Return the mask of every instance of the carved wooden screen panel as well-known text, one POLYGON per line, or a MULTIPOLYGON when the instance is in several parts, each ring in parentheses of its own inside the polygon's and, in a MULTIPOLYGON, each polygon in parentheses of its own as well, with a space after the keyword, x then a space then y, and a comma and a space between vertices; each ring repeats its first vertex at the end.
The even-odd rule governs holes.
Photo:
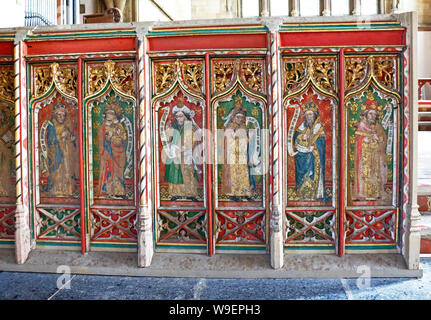
POLYGON ((214 233, 216 250, 265 250, 268 237, 268 148, 268 136, 267 131, 268 125, 266 71, 265 59, 257 57, 244 57, 236 58, 215 58, 211 60, 211 103, 212 131, 214 144, 213 155, 212 189, 214 198, 214 233))
POLYGON ((206 153, 206 149, 204 136, 207 120, 204 95, 205 85, 204 71, 205 67, 204 60, 200 58, 164 59, 152 61, 152 98, 153 148, 155 191, 155 226, 156 248, 160 250, 167 250, 171 247, 178 251, 206 251, 208 238, 208 221, 207 200, 208 192, 206 184, 207 175, 204 157, 206 153))
POLYGON ((0 185, 0 244, 4 243, 8 243, 14 240, 15 225, 14 220, 16 205, 15 172, 14 139, 15 141, 14 126, 14 65, 9 63, 0 64, 0 175, 2 182, 0 185))
POLYGON ((85 152, 86 196, 86 231, 89 238, 89 244, 92 249, 114 247, 121 248, 136 247, 137 237, 136 225, 137 221, 137 167, 136 163, 137 149, 136 130, 137 126, 136 97, 136 64, 134 60, 101 60, 84 62, 85 95, 84 104, 85 141, 84 148, 85 152))
POLYGON ((333 253, 337 242, 338 228, 338 179, 338 137, 339 133, 338 124, 338 76, 338 58, 336 54, 316 54, 290 55, 282 57, 282 65, 284 125, 285 179, 284 187, 286 192, 285 249, 328 250, 333 253))
POLYGON ((63 61, 59 62, 30 64, 28 68, 31 85, 29 107, 31 111, 31 117, 30 126, 31 130, 30 141, 31 148, 29 157, 33 188, 32 199, 33 221, 35 228, 35 236, 38 244, 80 245, 81 239, 80 216, 80 186, 79 163, 77 159, 79 144, 77 92, 77 62, 72 62, 63 61))
POLYGON ((347 146, 346 150, 347 156, 346 170, 347 180, 347 203, 345 219, 345 240, 346 248, 395 248, 399 238, 399 215, 401 172, 401 167, 402 142, 400 138, 400 133, 403 127, 403 120, 400 116, 402 92, 401 72, 402 68, 399 53, 390 53, 376 54, 346 53, 345 64, 345 104, 346 110, 347 146))

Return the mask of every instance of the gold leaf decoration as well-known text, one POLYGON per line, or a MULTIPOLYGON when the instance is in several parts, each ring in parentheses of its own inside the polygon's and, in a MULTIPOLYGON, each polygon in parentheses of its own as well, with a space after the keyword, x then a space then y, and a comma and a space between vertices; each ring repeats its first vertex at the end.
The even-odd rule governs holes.
POLYGON ((52 63, 51 67, 54 78, 55 83, 59 89, 61 91, 67 95, 74 97, 78 96, 77 95, 77 69, 72 67, 66 67, 60 68, 59 63, 52 63))
POLYGON ((323 89, 327 91, 335 91, 335 87, 334 62, 333 60, 318 60, 312 62, 313 70, 313 77, 319 86, 323 89))
POLYGON ((349 58, 351 59, 346 59, 345 66, 345 90, 349 90, 357 86, 362 81, 366 74, 367 70, 367 61, 363 59, 359 59, 349 58))
POLYGON ((50 67, 40 67, 35 69, 35 80, 34 85, 35 83, 34 91, 33 95, 36 97, 42 96, 49 88, 51 86, 53 79, 52 72, 50 67))
POLYGON ((215 62, 214 65, 214 78, 215 92, 218 92, 223 91, 228 87, 232 80, 234 75, 235 66, 234 62, 215 62))
POLYGON ((96 65, 94 66, 89 66, 88 84, 88 88, 87 89, 89 94, 91 95, 101 90, 105 85, 108 78, 107 68, 106 70, 105 66, 96 65))
MULTIPOLYGON (((135 96, 135 67, 131 64, 116 64, 112 71, 111 78, 112 83, 121 91, 131 96, 135 96)), ((109 73, 109 68, 108 71, 109 73)))
POLYGON ((262 63, 254 62, 245 62, 241 64, 241 68, 242 74, 246 83, 251 89, 255 91, 262 92, 263 86, 263 68, 262 63))
POLYGON ((391 59, 373 59, 373 71, 374 75, 377 79, 380 82, 386 87, 390 88, 394 88, 394 76, 395 72, 394 65, 394 61, 391 59))
POLYGON ((201 92, 203 91, 203 65, 199 63, 183 63, 182 66, 183 71, 184 81, 188 86, 194 90, 201 92))
POLYGON ((164 91, 169 88, 175 80, 176 78, 175 69, 175 65, 173 64, 161 64, 161 63, 155 65, 155 79, 156 93, 160 93, 164 91))
POLYGON ((0 70, 0 98, 1 98, 12 101, 14 100, 14 72, 12 68, 10 69, 6 69, 0 70))
POLYGON ((285 90, 285 95, 292 91, 296 88, 305 80, 306 76, 306 65, 305 61, 293 61, 291 62, 286 62, 284 65, 285 81, 284 86, 285 84, 284 92, 285 90))

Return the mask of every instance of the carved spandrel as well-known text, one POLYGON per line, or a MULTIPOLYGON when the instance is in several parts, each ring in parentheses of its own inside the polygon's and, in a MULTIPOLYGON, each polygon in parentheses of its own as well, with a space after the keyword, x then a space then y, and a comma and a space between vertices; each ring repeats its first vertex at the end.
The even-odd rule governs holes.
POLYGON ((11 69, 2 69, 4 70, 0 70, 0 98, 1 98, 12 101, 14 100, 14 71, 11 69))
POLYGON ((345 86, 346 92, 358 86, 364 79, 366 77, 368 65, 367 60, 361 59, 350 58, 346 59, 345 66, 345 86))
POLYGON ((54 75, 54 79, 55 83, 59 90, 69 96, 76 97, 77 95, 77 69, 73 67, 65 67, 61 68, 58 63, 51 64, 52 74, 54 75))
POLYGON ((234 75, 235 69, 235 63, 233 62, 215 62, 214 65, 214 87, 215 85, 214 91, 216 92, 220 92, 225 90, 229 85, 232 81, 234 75))
POLYGON ((203 77, 204 79, 203 72, 203 65, 201 64, 193 63, 187 64, 189 63, 183 63, 182 65, 184 81, 187 86, 196 91, 202 92, 203 90, 203 82, 204 84, 203 77))
POLYGON ((312 68, 313 72, 312 76, 317 85, 326 91, 333 92, 335 91, 335 71, 334 60, 314 60, 309 62, 312 63, 312 68))
POLYGON ((395 84, 395 69, 394 67, 395 63, 393 59, 389 58, 375 58, 371 59, 372 69, 373 69, 373 73, 376 79, 384 86, 391 89, 396 89, 395 84))
POLYGON ((116 64, 112 71, 111 78, 112 82, 116 88, 125 93, 132 96, 135 96, 135 91, 134 66, 130 64, 126 65, 121 64, 121 65, 116 64))
POLYGON ((108 73, 105 67, 106 66, 95 65, 97 66, 91 66, 89 67, 88 86, 87 91, 88 89, 88 94, 91 95, 101 90, 105 85, 107 81, 108 77, 108 73))
POLYGON ((285 86, 284 90, 286 95, 298 88, 305 79, 307 74, 306 73, 306 61, 291 61, 284 63, 285 82, 284 84, 285 86))
POLYGON ((263 90, 263 67, 262 63, 256 62, 243 62, 241 65, 241 71, 244 79, 247 86, 253 90, 258 92, 262 92, 263 90))
POLYGON ((155 67, 155 88, 156 94, 159 94, 169 89, 176 79, 175 65, 173 63, 171 64, 156 64, 155 67))
POLYGON ((52 84, 53 78, 52 71, 50 67, 39 67, 41 68, 36 68, 35 72, 35 76, 34 85, 35 83, 33 96, 36 97, 42 96, 45 92, 47 92, 52 84))

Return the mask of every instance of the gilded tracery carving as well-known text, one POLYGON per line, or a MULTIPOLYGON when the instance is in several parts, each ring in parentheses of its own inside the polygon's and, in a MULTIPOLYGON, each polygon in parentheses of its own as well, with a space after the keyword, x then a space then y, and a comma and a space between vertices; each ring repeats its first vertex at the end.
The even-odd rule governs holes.
POLYGON ((234 62, 215 62, 214 65, 214 78, 215 92, 219 92, 223 91, 228 87, 232 80, 234 73, 235 65, 234 67, 234 62))
POLYGON ((77 72, 76 68, 71 67, 67 67, 61 68, 58 63, 53 63, 51 66, 52 73, 54 77, 54 81, 59 90, 69 96, 76 97, 77 95, 77 72))
POLYGON ((262 60, 252 59, 237 59, 235 60, 216 60, 213 64, 213 91, 216 93, 225 91, 232 86, 236 79, 240 79, 245 86, 256 92, 264 93, 265 89, 264 76, 264 66, 262 60))
POLYGON ((284 95, 287 96, 299 90, 305 86, 308 81, 311 81, 322 90, 331 93, 336 93, 335 74, 335 58, 323 58, 301 57, 302 58, 289 59, 285 59, 284 64, 284 95))
POLYGON ((367 72, 367 61, 365 60, 351 59, 346 59, 345 66, 345 86, 346 90, 349 90, 357 86, 364 78, 367 72))
POLYGON ((13 69, 2 69, 4 70, 0 70, 0 98, 12 101, 14 97, 14 73, 13 69))
POLYGON ((306 66, 304 61, 298 61, 296 62, 289 62, 285 63, 284 67, 285 77, 285 89, 286 93, 292 91, 300 85, 305 78, 306 74, 305 72, 306 70, 306 66))
POLYGON ((204 85, 203 62, 185 62, 179 59, 175 61, 163 62, 155 63, 154 68, 154 87, 156 94, 160 94, 170 89, 175 82, 179 81, 185 87, 192 91, 196 92, 203 93, 204 85))
POLYGON ((52 77, 52 71, 50 67, 42 67, 40 68, 36 68, 35 73, 35 81, 34 96, 37 97, 41 96, 46 92, 47 92, 50 87, 52 83, 53 78, 52 77))
POLYGON ((133 65, 127 64, 123 64, 116 62, 112 60, 108 60, 102 65, 89 65, 88 88, 88 94, 92 95, 98 92, 104 88, 109 79, 116 89, 128 95, 135 96, 135 70, 133 65))
POLYGON ((263 68, 262 63, 254 62, 245 62, 241 64, 241 68, 242 74, 248 86, 249 87, 255 91, 261 92, 262 91, 263 81, 262 82, 263 71, 262 73, 263 68))
POLYGON ((175 65, 173 64, 156 64, 155 67, 155 80, 156 92, 159 93, 163 92, 169 88, 175 80, 176 78, 175 69, 175 65))
POLYGON ((184 80, 188 87, 189 87, 197 91, 202 91, 203 85, 203 65, 201 64, 190 64, 184 63, 182 64, 184 80))
POLYGON ((391 90, 397 90, 397 85, 395 76, 396 72, 395 64, 395 60, 393 56, 369 56, 368 58, 358 57, 350 57, 346 58, 345 67, 345 87, 346 91, 352 91, 364 84, 366 80, 372 78, 382 86, 391 90))

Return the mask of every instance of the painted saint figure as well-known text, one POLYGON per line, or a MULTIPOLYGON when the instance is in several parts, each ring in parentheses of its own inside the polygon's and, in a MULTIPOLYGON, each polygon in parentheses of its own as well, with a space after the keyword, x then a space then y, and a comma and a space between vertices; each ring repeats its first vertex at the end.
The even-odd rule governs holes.
POLYGON ((103 122, 98 131, 98 143, 100 158, 100 165, 99 178, 97 192, 98 196, 110 198, 124 198, 126 195, 126 190, 124 178, 124 171, 126 163, 127 132, 121 122, 122 113, 122 109, 118 102, 110 102, 105 108, 103 122))
MULTIPOLYGON (((11 148, 13 144, 14 138, 13 134, 10 127, 6 112, 0 108, 0 175, 4 183, 0 183, 0 197, 11 197, 15 195, 15 185, 12 180, 11 162, 13 158, 13 149, 11 148)), ((7 108, 7 105, 4 106, 7 108)))
POLYGON ((251 170, 259 164, 254 162, 255 158, 251 153, 253 151, 249 148, 249 144, 253 139, 250 132, 247 127, 247 110, 242 105, 242 98, 238 96, 235 99, 235 107, 229 113, 226 119, 223 141, 224 162, 222 171, 221 192, 225 195, 233 197, 242 197, 249 201, 253 191, 256 190, 256 181, 254 175, 251 170))
POLYGON ((325 155, 326 147, 324 127, 320 121, 320 117, 317 104, 313 101, 307 101, 303 106, 303 122, 296 130, 293 137, 295 149, 294 157, 295 167, 295 177, 297 194, 302 200, 323 201, 328 202, 329 200, 326 194, 324 183, 325 175, 325 155))
POLYGON ((355 161, 354 176, 354 187, 353 198, 356 200, 371 200, 384 199, 386 193, 383 187, 387 181, 388 171, 387 166, 385 149, 387 141, 387 136, 382 126, 378 123, 379 115, 378 111, 379 107, 377 101, 373 100, 367 100, 365 108, 360 114, 361 118, 360 122, 356 126, 354 156, 355 161))
POLYGON ((165 150, 165 170, 164 181, 168 182, 168 191, 172 201, 184 198, 194 201, 198 201, 198 192, 199 182, 198 177, 201 172, 195 160, 194 155, 195 147, 198 142, 200 129, 193 120, 194 112, 184 105, 184 98, 180 98, 176 106, 171 110, 174 118, 174 122, 168 121, 167 125, 167 140, 168 144, 165 150))
POLYGON ((78 179, 77 168, 77 143, 76 138, 70 125, 67 120, 67 114, 66 105, 59 103, 53 107, 53 116, 51 121, 47 120, 46 135, 47 158, 48 176, 46 185, 42 190, 46 192, 51 196, 60 197, 65 197, 72 196, 76 190, 76 180, 78 179))

